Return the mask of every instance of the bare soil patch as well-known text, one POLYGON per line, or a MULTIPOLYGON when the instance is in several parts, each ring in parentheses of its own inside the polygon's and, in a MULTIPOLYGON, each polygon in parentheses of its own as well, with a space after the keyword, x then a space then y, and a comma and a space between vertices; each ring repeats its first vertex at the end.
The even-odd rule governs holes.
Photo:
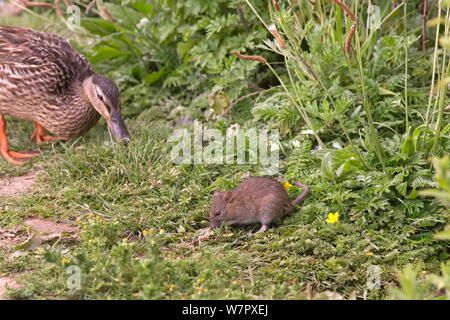
POLYGON ((53 233, 72 232, 78 232, 79 228, 76 226, 64 223, 59 222, 57 223, 50 221, 38 218, 31 218, 24 220, 24 223, 31 226, 35 232, 49 234, 47 233, 55 234, 53 233))
POLYGON ((0 248, 7 249, 15 247, 17 245, 26 239, 27 235, 20 229, 7 229, 0 227, 0 248))
POLYGON ((18 288, 21 286, 15 281, 14 277, 10 276, 6 276, 4 277, 0 277, 0 300, 6 300, 5 295, 6 291, 6 287, 14 288, 18 288))
POLYGON ((34 170, 24 175, 20 176, 4 178, 0 179, 0 197, 17 197, 29 191, 30 187, 35 183, 37 174, 39 173, 39 170, 34 170))

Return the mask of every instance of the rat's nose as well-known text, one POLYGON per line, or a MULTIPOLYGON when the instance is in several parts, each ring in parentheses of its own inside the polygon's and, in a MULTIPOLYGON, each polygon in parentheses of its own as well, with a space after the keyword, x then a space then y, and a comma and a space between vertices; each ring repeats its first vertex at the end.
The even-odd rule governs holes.
POLYGON ((221 223, 218 221, 210 221, 210 229, 214 229, 220 226, 221 223))

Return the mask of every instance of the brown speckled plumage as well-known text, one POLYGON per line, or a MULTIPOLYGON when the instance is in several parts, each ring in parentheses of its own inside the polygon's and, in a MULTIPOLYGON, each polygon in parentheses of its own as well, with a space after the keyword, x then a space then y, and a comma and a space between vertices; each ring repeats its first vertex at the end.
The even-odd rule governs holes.
POLYGON ((15 118, 37 122, 53 134, 66 137, 72 137, 81 135, 96 124, 100 116, 82 90, 82 84, 84 80, 94 74, 92 67, 85 57, 77 53, 67 41, 58 36, 20 27, 0 26, 0 115, 9 115, 15 118))

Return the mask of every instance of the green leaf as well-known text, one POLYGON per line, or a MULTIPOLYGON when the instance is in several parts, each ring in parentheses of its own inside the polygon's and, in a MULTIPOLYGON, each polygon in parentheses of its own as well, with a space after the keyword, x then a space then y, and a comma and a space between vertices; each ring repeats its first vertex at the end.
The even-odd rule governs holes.
POLYGON ((114 48, 104 46, 97 49, 97 54, 96 54, 90 58, 90 62, 93 63, 97 63, 104 60, 108 59, 112 59, 120 56, 127 55, 131 55, 132 53, 128 51, 124 51, 118 50, 114 48))
POLYGON ((410 199, 416 199, 419 195, 419 191, 418 191, 415 189, 413 189, 410 194, 407 198, 410 199))
POLYGON ((406 196, 407 190, 407 184, 408 183, 405 182, 401 183, 395 187, 399 193, 403 195, 404 196, 406 196))
POLYGON ((83 27, 90 32, 97 35, 104 36, 117 32, 117 28, 113 22, 95 18, 86 18, 81 21, 81 26, 83 27))
POLYGON ((159 70, 159 71, 151 73, 146 75, 145 80, 145 81, 147 84, 151 84, 157 81, 163 76, 165 72, 165 68, 163 68, 159 70))
POLYGON ((322 159, 321 166, 321 170, 326 179, 333 181, 335 180, 335 174, 333 170, 333 168, 331 156, 330 152, 329 152, 325 154, 325 155, 322 159))
POLYGON ((141 2, 143 1, 139 1, 132 5, 132 6, 137 10, 146 15, 153 15, 154 10, 153 6, 149 3, 141 2))
POLYGON ((389 90, 382 87, 378 87, 378 93, 381 95, 394 95, 395 97, 396 93, 394 92, 389 90))
POLYGON ((413 140, 410 136, 409 133, 402 145, 401 152, 404 154, 408 154, 406 155, 411 156, 415 151, 413 140))

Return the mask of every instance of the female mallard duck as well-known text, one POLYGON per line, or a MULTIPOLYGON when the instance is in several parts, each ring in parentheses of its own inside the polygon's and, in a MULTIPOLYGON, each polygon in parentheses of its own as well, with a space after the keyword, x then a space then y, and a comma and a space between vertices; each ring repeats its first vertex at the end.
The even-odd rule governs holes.
POLYGON ((100 115, 106 119, 113 136, 117 140, 129 141, 130 136, 121 118, 121 107, 119 90, 115 83, 104 76, 94 74, 93 68, 86 58, 76 52, 68 42, 58 36, 21 27, 5 26, 0 26, 0 154, 12 163, 21 164, 40 153, 31 151, 17 152, 10 151, 5 131, 6 125, 3 115, 34 122, 34 133, 32 137, 37 143, 54 140, 63 140, 83 134, 95 125, 99 119, 100 115), (45 129, 54 134, 54 137, 46 135, 45 129))

